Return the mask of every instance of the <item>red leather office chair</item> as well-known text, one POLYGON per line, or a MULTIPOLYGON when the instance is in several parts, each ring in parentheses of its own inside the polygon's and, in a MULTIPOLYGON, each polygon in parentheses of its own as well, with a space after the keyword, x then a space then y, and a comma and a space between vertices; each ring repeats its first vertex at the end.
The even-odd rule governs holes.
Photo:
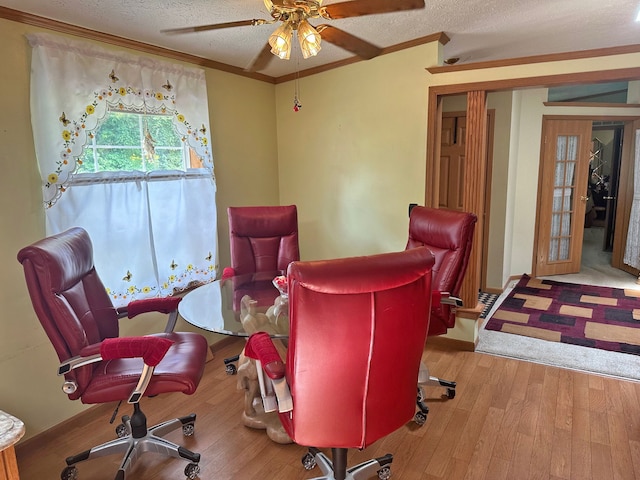
POLYGON ((17 258, 23 265, 27 285, 34 309, 61 362, 57 373, 65 376, 63 390, 71 400, 80 399, 83 403, 92 404, 127 401, 133 405, 133 415, 122 417, 122 423, 115 429, 119 438, 67 458, 61 480, 71 480, 77 477, 77 463, 97 457, 118 453, 125 454, 115 480, 123 480, 139 455, 147 451, 187 460, 185 475, 192 480, 198 476, 200 455, 162 438, 164 434, 181 427, 185 436, 193 433, 195 413, 147 428, 146 418, 139 405, 140 398, 170 392, 194 393, 203 374, 208 348, 207 340, 199 334, 173 331, 177 317, 178 297, 133 301, 121 312, 114 308, 94 267, 92 244, 86 230, 74 228, 60 234, 46 238, 20 250, 17 258), (118 318, 126 315, 130 318, 150 310, 171 314, 164 333, 138 337, 119 337, 118 318))
POLYGON ((300 259, 298 236, 297 209, 295 205, 287 206, 263 206, 229 207, 228 211, 230 242, 231 266, 235 275, 268 271, 286 271, 289 263, 300 259))
MULTIPOLYGON (((409 236, 406 248, 409 249, 421 246, 427 246, 435 256, 435 264, 433 268, 433 296, 428 336, 442 335, 455 325, 455 308, 462 306, 462 302, 458 297, 467 267, 472 245, 475 226, 477 219, 475 214, 451 210, 416 206, 410 211, 409 236)), ((423 365, 420 376, 420 385, 434 385, 446 387, 448 398, 454 398, 456 383, 430 376, 428 368, 423 365)), ((422 402, 424 396, 421 389, 419 403, 420 411, 416 416, 416 423, 424 423, 428 409, 422 402)))
MULTIPOLYGON (((361 257, 311 262, 293 262, 288 269, 290 328, 286 367, 282 362, 267 333, 259 333, 251 336, 245 349, 245 355, 255 358, 272 381, 283 426, 294 442, 311 448, 303 460, 304 467, 311 470, 317 463, 325 475, 322 479, 348 480, 367 479, 376 474, 382 479, 389 478, 392 455, 388 454, 348 469, 346 465, 348 447, 362 449, 399 428, 412 418, 415 410, 417 377, 427 331, 431 294, 431 269, 435 260, 428 248, 417 248, 408 251, 361 257), (318 448, 332 448, 332 460, 321 452, 318 448)), ((269 392, 271 384, 263 382, 269 392)), ((265 405, 276 403, 266 400, 265 405)))
MULTIPOLYGON (((300 259, 298 235, 297 206, 293 205, 287 206, 262 206, 228 207, 228 215, 230 242, 231 268, 224 269, 223 277, 234 276, 234 293, 233 302, 235 310, 240 311, 241 299, 247 294, 257 301, 259 306, 267 307, 273 304, 278 294, 271 284, 275 275, 286 272, 289 263, 300 259)), ((227 373, 231 375, 236 373, 235 363, 239 356, 224 359, 227 373)))

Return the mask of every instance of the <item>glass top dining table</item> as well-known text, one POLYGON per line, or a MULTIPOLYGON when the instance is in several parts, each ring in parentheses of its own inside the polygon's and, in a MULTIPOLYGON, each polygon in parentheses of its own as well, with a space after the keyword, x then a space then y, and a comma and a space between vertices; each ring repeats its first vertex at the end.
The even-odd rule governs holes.
POLYGON ((178 306, 179 314, 190 324, 205 330, 230 336, 247 337, 257 331, 267 331, 272 338, 288 338, 289 329, 288 316, 288 299, 285 292, 278 289, 274 283, 274 279, 282 276, 283 272, 274 271, 227 277, 201 286, 186 294, 178 306))

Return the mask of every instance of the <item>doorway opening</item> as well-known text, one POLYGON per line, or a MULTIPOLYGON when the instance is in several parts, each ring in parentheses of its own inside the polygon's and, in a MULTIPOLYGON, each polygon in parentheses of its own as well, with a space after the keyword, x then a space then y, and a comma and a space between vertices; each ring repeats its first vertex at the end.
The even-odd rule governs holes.
POLYGON ((600 121, 592 123, 592 141, 590 153, 588 185, 587 194, 589 198, 588 203, 588 210, 585 215, 581 271, 593 271, 594 276, 598 270, 609 275, 615 275, 616 269, 612 265, 612 255, 615 232, 616 203, 618 195, 620 167, 624 126, 624 122, 604 122, 600 121))
POLYGON ((580 250, 570 255, 579 259, 579 269, 562 272, 542 272, 541 278, 547 277, 566 282, 614 286, 621 288, 637 288, 636 275, 620 264, 620 248, 625 249, 627 222, 621 222, 625 214, 624 208, 619 208, 628 193, 621 186, 621 176, 629 175, 629 165, 633 160, 623 153, 623 143, 625 136, 625 126, 629 127, 632 122, 609 119, 595 121, 591 121, 588 170, 578 175, 580 169, 576 168, 576 196, 585 202, 584 223, 577 216, 574 221, 584 227, 574 238, 580 238, 580 242, 576 245, 580 250), (583 180, 586 184, 586 195, 578 194, 579 190, 578 186, 583 180))

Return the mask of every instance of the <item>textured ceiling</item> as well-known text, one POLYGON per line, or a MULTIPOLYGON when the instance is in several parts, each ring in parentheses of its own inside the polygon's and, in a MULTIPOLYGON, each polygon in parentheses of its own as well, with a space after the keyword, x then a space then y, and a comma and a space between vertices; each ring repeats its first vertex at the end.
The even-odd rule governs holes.
MULTIPOLYGON (((380 14, 321 22, 331 24, 380 47, 387 47, 443 31, 452 40, 444 46, 444 58, 459 57, 463 63, 627 45, 640 44, 640 23, 635 22, 640 2, 634 0, 426 0, 426 9, 416 11, 380 14)), ((269 17, 261 0, 0 0, 2 6, 83 27, 187 53, 242 68, 247 67, 262 48, 275 25, 248 26, 205 32, 171 35, 160 33, 163 29, 269 17)), ((289 61, 273 59, 261 73, 277 77, 353 57, 351 53, 323 41, 321 52, 314 58, 303 60, 296 44, 289 61)), ((338 1, 324 0, 324 6, 338 1)))

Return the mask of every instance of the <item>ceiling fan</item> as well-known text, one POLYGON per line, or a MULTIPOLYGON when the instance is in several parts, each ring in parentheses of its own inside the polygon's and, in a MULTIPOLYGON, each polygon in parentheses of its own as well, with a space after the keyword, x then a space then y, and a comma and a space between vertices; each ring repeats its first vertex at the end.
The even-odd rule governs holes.
POLYGON ((293 35, 295 31, 304 59, 315 55, 321 50, 321 41, 324 40, 353 53, 362 59, 370 59, 379 55, 382 49, 342 30, 326 24, 312 26, 308 20, 323 19, 328 20, 407 10, 420 9, 425 7, 425 0, 351 0, 322 6, 322 0, 262 0, 272 19, 253 19, 181 28, 162 30, 163 33, 175 34, 197 32, 236 27, 281 23, 270 36, 268 42, 245 70, 252 72, 265 69, 274 55, 282 59, 288 59, 291 52, 293 35))

